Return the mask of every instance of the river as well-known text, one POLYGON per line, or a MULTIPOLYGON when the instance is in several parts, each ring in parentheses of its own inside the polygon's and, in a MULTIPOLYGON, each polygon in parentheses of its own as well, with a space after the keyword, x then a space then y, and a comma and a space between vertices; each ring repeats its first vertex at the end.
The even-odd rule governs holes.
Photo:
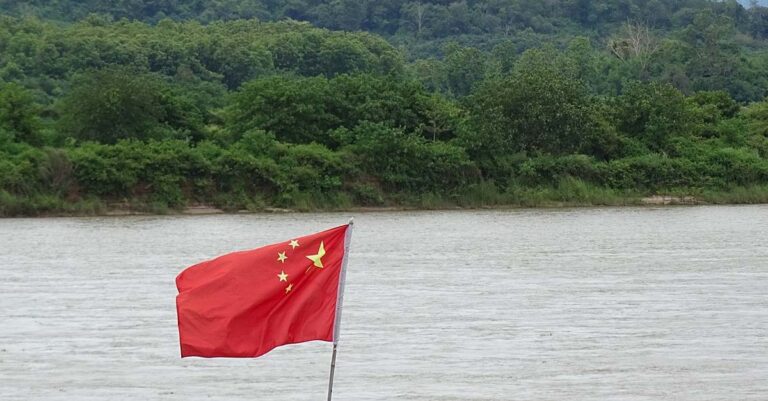
MULTIPOLYGON (((355 216, 334 396, 336 401, 393 400, 455 401, 484 400, 768 400, 768 206, 731 206, 725 207, 607 208, 536 210, 362 213, 355 216)), ((348 213, 140 217, 0 219, 0 400, 325 400, 331 346, 319 341, 279 348, 258 359, 180 359, 175 316, 175 277, 184 267, 229 251, 253 248, 347 223, 348 213)))

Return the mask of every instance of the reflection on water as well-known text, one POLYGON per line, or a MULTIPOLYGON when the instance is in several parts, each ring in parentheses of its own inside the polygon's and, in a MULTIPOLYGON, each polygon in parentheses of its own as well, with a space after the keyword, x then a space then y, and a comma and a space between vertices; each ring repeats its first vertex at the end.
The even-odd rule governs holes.
MULTIPOLYGON (((742 207, 642 208, 357 214, 352 246, 334 400, 768 400, 768 206, 742 207)), ((180 359, 175 322, 175 275, 186 266, 222 253, 259 246, 346 223, 347 214, 293 214, 289 215, 257 215, 0 220, 0 399, 12 400, 319 400, 325 396, 331 345, 311 343, 281 348, 259 359, 180 359)))

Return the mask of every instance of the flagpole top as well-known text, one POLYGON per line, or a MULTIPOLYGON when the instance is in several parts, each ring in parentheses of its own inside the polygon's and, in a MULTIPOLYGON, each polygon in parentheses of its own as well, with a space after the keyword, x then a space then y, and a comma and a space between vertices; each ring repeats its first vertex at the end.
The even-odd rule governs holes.
POLYGON ((354 217, 350 218, 348 223, 350 226, 354 225, 354 218, 352 218, 354 217))

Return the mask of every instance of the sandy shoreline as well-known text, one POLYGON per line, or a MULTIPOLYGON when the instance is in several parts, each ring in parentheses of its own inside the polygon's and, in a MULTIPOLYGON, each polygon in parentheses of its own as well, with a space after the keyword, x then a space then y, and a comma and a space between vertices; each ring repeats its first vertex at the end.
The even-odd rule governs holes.
POLYGON ((400 206, 359 207, 332 209, 305 210, 273 207, 268 207, 257 210, 226 210, 207 204, 201 204, 191 205, 183 209, 170 209, 160 212, 135 208, 126 203, 116 203, 108 204, 104 210, 93 213, 50 213, 28 216, 0 216, 2 218, 69 217, 110 216, 114 217, 127 216, 158 216, 169 215, 198 216, 228 214, 269 214, 341 212, 363 213, 415 211, 481 210, 528 209, 588 208, 615 207, 630 206, 634 207, 675 206, 690 206, 744 204, 736 202, 712 203, 690 196, 654 195, 641 198, 627 198, 625 203, 615 204, 594 204, 578 202, 550 202, 534 205, 506 204, 479 206, 464 206, 452 205, 435 207, 400 206))
MULTIPOLYGON (((229 214, 279 213, 305 213, 297 209, 277 208, 271 207, 256 211, 244 210, 234 211, 228 211, 209 205, 193 205, 180 210, 174 210, 167 213, 169 215, 206 215, 229 214)), ((363 213, 368 212, 391 212, 415 210, 428 210, 414 207, 404 207, 358 207, 346 209, 332 210, 335 212, 359 212, 363 213)), ((161 215, 157 213, 133 210, 124 208, 113 208, 100 215, 109 216, 157 215, 161 215)), ((466 208, 456 207, 451 209, 461 210, 466 208)), ((326 210, 320 210, 319 212, 328 211, 326 210)), ((444 211, 449 209, 440 209, 444 211)))
MULTIPOLYGON (((358 212, 362 213, 377 212, 390 212, 424 210, 474 210, 532 208, 524 206, 516 205, 494 205, 482 207, 463 207, 459 206, 431 209, 406 206, 360 207, 354 207, 330 211, 334 212, 358 212)), ((234 212, 221 209, 211 205, 193 205, 177 211, 171 211, 167 214, 190 215, 242 214, 263 213, 304 213, 304 211, 294 209, 270 207, 258 211, 242 210, 234 212)), ((625 206, 654 206, 703 205, 708 204, 690 196, 656 195, 642 198, 636 203, 630 203, 625 206)), ((111 216, 150 215, 156 215, 157 213, 139 211, 123 208, 115 208, 107 211, 102 215, 111 216)), ((577 207, 600 207, 604 205, 577 205, 565 202, 561 204, 551 204, 534 206, 544 208, 577 207)), ((328 210, 318 210, 322 212, 328 210)))

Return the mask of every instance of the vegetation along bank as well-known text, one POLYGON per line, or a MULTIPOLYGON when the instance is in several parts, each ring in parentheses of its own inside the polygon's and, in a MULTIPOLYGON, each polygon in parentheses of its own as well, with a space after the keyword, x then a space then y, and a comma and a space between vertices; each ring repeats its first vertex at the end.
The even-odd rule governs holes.
POLYGON ((317 1, 267 2, 235 0, 181 7, 174 2, 100 2, 28 2, 0 2, 0 200, 0 216, 106 213, 114 205, 139 211, 167 212, 205 203, 228 211, 273 209, 318 210, 360 207, 453 207, 636 204, 649 195, 689 196, 706 203, 768 203, 768 9, 760 6, 745 8, 734 1, 514 1, 317 1))

